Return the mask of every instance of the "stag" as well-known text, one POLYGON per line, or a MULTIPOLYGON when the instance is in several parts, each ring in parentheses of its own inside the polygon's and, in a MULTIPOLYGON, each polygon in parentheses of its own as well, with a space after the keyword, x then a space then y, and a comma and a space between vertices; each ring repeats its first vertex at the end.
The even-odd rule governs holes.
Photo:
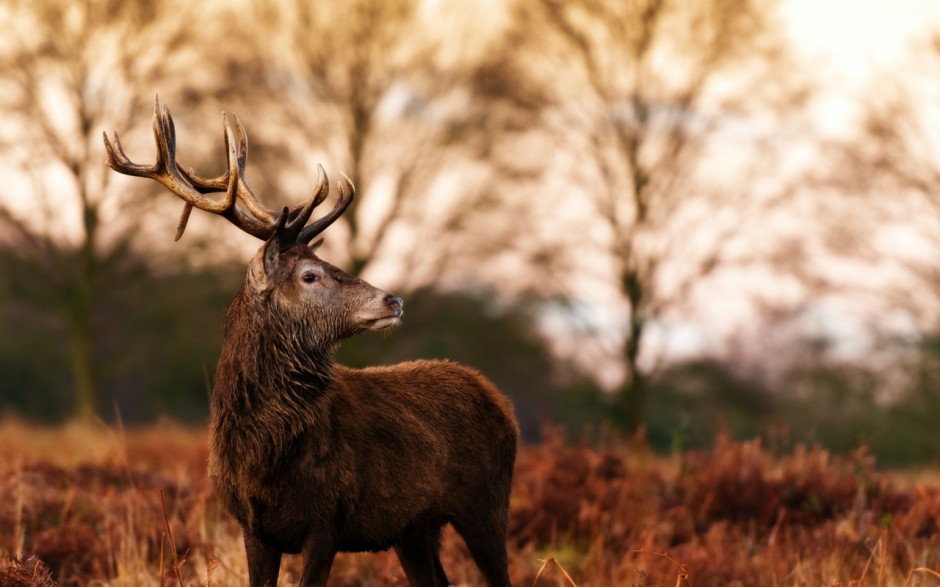
POLYGON ((344 176, 334 208, 308 225, 313 210, 329 196, 329 184, 322 166, 311 198, 300 204, 275 211, 264 207, 244 178, 248 138, 238 118, 222 115, 228 167, 223 175, 207 179, 177 165, 175 128, 170 112, 157 98, 152 120, 157 156, 154 165, 135 164, 126 155, 115 132, 113 142, 104 134, 108 166, 122 174, 154 179, 185 202, 176 235, 182 235, 193 207, 221 216, 245 232, 265 241, 248 265, 245 281, 226 312, 222 353, 216 367, 211 396, 209 478, 224 507, 242 526, 251 586, 276 585, 282 554, 303 554, 302 585, 325 585, 336 552, 395 550, 410 584, 417 586, 449 585, 439 557, 442 528, 450 523, 465 542, 482 575, 491 586, 509 587, 506 541, 509 493, 519 431, 510 402, 485 377, 469 367, 446 361, 420 361, 356 370, 335 363, 335 349, 341 341, 358 333, 397 326, 404 310, 402 300, 318 258, 319 235, 343 213, 354 197, 354 185, 344 176))

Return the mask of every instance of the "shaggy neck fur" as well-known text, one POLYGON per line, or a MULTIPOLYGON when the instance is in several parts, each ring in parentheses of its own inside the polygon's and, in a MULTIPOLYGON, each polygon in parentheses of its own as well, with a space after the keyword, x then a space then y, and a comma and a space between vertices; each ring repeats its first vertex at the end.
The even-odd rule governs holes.
POLYGON ((235 448, 235 457, 251 454, 271 462, 287 452, 291 443, 325 418, 318 418, 320 402, 332 379, 332 369, 335 346, 325 335, 324 329, 309 319, 297 319, 279 308, 270 291, 254 292, 244 286, 230 306, 226 315, 224 342, 216 372, 211 401, 211 425, 215 445, 235 448))

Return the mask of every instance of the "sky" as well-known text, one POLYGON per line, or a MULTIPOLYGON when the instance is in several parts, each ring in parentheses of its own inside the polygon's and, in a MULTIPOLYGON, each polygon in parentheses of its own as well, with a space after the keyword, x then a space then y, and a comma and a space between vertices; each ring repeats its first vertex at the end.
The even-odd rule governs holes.
POLYGON ((786 0, 783 5, 783 11, 790 24, 790 31, 796 49, 805 56, 823 66, 831 64, 834 71, 852 84, 863 80, 873 68, 894 66, 903 60, 912 43, 927 39, 932 31, 940 31, 940 3, 935 0, 786 0))
POLYGON ((799 56, 818 69, 825 96, 820 101, 823 130, 837 134, 848 125, 853 110, 850 106, 865 90, 873 75, 902 72, 916 46, 925 44, 934 32, 940 33, 940 0, 784 0, 782 7, 783 14, 788 23, 792 46, 799 56))

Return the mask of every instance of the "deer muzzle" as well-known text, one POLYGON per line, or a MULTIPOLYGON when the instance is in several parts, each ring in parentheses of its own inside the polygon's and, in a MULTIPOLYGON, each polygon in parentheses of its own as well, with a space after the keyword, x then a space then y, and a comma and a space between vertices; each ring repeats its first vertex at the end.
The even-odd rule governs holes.
POLYGON ((365 307, 357 314, 357 321, 364 327, 369 330, 382 330, 399 324, 403 313, 403 301, 396 295, 383 292, 383 295, 377 296, 365 307))

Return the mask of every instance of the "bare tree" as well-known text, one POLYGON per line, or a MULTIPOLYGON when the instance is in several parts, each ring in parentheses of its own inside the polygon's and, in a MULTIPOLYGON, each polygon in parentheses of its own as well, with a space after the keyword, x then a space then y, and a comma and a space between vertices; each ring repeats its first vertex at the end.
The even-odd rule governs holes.
POLYGON ((211 77, 202 69, 198 83, 192 74, 200 39, 207 33, 196 26, 199 20, 185 2, 126 2, 106 0, 9 0, 0 13, 5 38, 0 47, 0 108, 4 113, 4 131, 0 140, 4 161, 23 182, 3 188, 0 204, 0 235, 8 280, 17 282, 7 290, 49 309, 67 322, 70 370, 74 394, 75 415, 86 420, 99 414, 99 365, 95 355, 101 333, 95 320, 107 298, 106 283, 130 275, 126 255, 144 231, 136 221, 136 207, 148 200, 112 184, 104 166, 99 134, 106 128, 127 128, 151 100, 156 89, 184 91, 189 86, 188 101, 194 101, 194 87, 211 77))
MULTIPOLYGON (((758 151, 759 140, 729 141, 727 131, 734 124, 753 130, 757 123, 748 124, 751 107, 761 103, 767 111, 800 98, 782 83, 784 67, 772 23, 774 0, 711 0, 691 3, 667 0, 619 1, 519 0, 512 29, 500 54, 515 56, 515 72, 524 72, 545 95, 537 124, 555 132, 552 149, 568 152, 573 175, 590 195, 595 234, 579 234, 583 242, 593 240, 611 260, 617 287, 630 311, 621 351, 628 375, 617 397, 629 426, 637 426, 643 421, 648 386, 639 362, 647 325, 670 303, 682 298, 697 282, 728 260, 729 252, 722 242, 756 218, 769 201, 756 197, 762 180, 754 167, 727 162, 747 159, 739 151, 758 151), (734 182, 705 184, 701 168, 740 169, 734 182), (663 266, 680 258, 685 267, 681 276, 670 275, 673 285, 664 288, 663 266), (712 233, 704 251, 688 231, 704 227, 712 233), (738 150, 737 156, 717 156, 715 148, 722 144, 738 150), (688 203, 704 205, 696 215, 688 203)), ((503 91, 513 93, 518 76, 506 74, 503 91)), ((522 87, 531 93, 532 81, 522 87)))
MULTIPOLYGON (((476 40, 485 47, 487 38, 466 9, 467 20, 436 21, 432 6, 413 0, 365 0, 318 2, 296 0, 273 7, 267 2, 254 2, 253 9, 239 14, 246 38, 254 39, 251 54, 237 59, 260 59, 263 75, 258 86, 269 88, 265 100, 278 106, 288 129, 298 132, 303 158, 312 163, 312 146, 328 159, 330 169, 345 170, 361 195, 344 218, 349 240, 341 249, 349 256, 347 265, 351 273, 361 275, 375 258, 388 251, 396 226, 408 225, 415 243, 399 256, 412 266, 401 273, 404 282, 417 263, 439 268, 452 250, 441 236, 459 231, 470 212, 483 206, 479 200, 486 194, 478 177, 460 188, 464 198, 458 207, 437 199, 431 215, 423 205, 443 171, 456 171, 458 158, 479 162, 487 148, 487 136, 480 128, 485 109, 469 102, 465 86, 476 62, 475 54, 449 60, 439 51, 446 36, 440 26, 466 39, 473 32, 480 33, 476 40), (424 246, 433 239, 435 247, 424 246)), ((281 150, 266 147, 273 140, 260 136, 264 156, 283 157, 287 138, 282 134, 277 137, 281 150)), ((294 183, 288 178, 281 177, 282 185, 294 183)))
POLYGON ((824 287, 850 301, 865 328, 870 347, 860 369, 870 368, 879 398, 902 402, 919 396, 936 400, 929 373, 938 355, 933 341, 940 327, 940 272, 935 261, 940 250, 940 139, 935 108, 940 101, 940 84, 936 82, 940 67, 940 33, 935 33, 928 43, 916 46, 901 65, 872 76, 859 103, 860 109, 856 130, 826 144, 829 165, 816 176, 820 188, 832 194, 826 199, 836 221, 826 224, 822 237, 825 252, 848 266, 862 267, 864 271, 817 277, 824 287))
MULTIPOLYGON (((819 174, 822 187, 837 192, 833 207, 839 206, 839 221, 826 226, 825 243, 832 254, 871 268, 866 278, 850 284, 852 294, 866 303, 871 315, 872 331, 885 333, 882 319, 885 312, 902 311, 913 317, 922 331, 940 328, 940 313, 935 310, 940 292, 940 274, 935 258, 940 248, 940 136, 934 107, 940 100, 940 85, 936 81, 940 66, 940 34, 935 34, 929 44, 916 48, 902 68, 873 77, 862 101, 857 133, 827 145, 830 165, 819 174), (876 272, 887 278, 871 279, 876 272)), ((847 289, 843 282, 831 286, 847 289)))

